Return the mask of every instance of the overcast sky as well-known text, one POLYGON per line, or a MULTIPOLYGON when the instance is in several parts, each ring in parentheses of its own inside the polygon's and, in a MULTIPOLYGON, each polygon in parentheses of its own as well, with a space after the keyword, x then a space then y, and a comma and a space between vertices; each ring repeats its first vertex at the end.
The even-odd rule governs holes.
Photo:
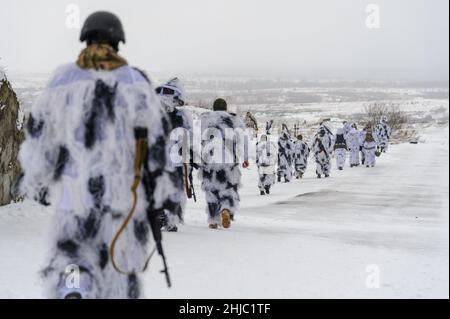
POLYGON ((443 0, 243 0, 61 0, 0 0, 0 64, 11 70, 50 71, 60 64, 75 60, 82 46, 78 41, 79 29, 67 27, 67 4, 79 5, 82 21, 90 13, 100 9, 114 12, 121 18, 126 32, 127 44, 122 47, 121 52, 131 64, 144 68, 149 72, 200 73, 204 74, 281 76, 292 75, 306 79, 336 78, 346 79, 421 80, 448 80, 449 58, 449 0, 443 0), (380 29, 369 29, 366 25, 366 6, 371 3, 378 4, 380 9, 380 29))

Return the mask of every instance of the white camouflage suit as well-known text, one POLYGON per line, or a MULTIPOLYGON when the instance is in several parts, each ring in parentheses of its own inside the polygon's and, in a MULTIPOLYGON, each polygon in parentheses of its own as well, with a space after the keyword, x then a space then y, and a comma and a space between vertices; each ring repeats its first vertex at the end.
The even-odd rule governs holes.
POLYGON ((376 135, 371 132, 373 131, 368 130, 364 141, 363 144, 363 149, 365 156, 365 165, 368 167, 374 167, 376 163, 376 150, 378 145, 378 141, 376 135))
POLYGON ((348 139, 347 138, 347 136, 350 131, 352 128, 352 123, 345 121, 343 122, 344 138, 348 139))
POLYGON ((267 140, 267 136, 263 135, 260 140, 257 144, 256 153, 256 161, 258 169, 259 178, 259 182, 258 186, 261 193, 269 194, 271 187, 275 184, 276 180, 276 173, 277 151, 277 147, 275 143, 267 140))
POLYGON ((379 123, 376 128, 375 133, 377 140, 378 140, 381 151, 381 152, 385 153, 387 150, 389 145, 389 141, 391 136, 391 129, 388 123, 386 116, 382 116, 379 123))
POLYGON ((286 182, 290 182, 292 178, 293 174, 293 166, 294 144, 291 137, 289 130, 284 126, 281 134, 278 141, 278 179, 280 182, 283 177, 286 182))
POLYGON ((346 160, 347 151, 348 149, 343 128, 339 128, 336 134, 336 138, 334 144, 334 150, 336 158, 337 167, 340 171, 344 168, 346 160))
POLYGON ((361 165, 360 164, 360 159, 359 155, 362 144, 361 137, 361 133, 354 126, 347 135, 346 142, 349 150, 349 154, 350 166, 352 167, 361 165))
POLYGON ((307 143, 301 140, 296 140, 294 143, 294 164, 296 173, 298 178, 301 178, 304 174, 307 168, 308 158, 310 154, 310 148, 307 143))
POLYGON ((224 209, 228 209, 233 217, 239 207, 240 199, 238 191, 241 186, 241 175, 239 158, 243 156, 243 151, 241 147, 244 144, 243 139, 245 135, 245 126, 241 118, 234 114, 223 111, 213 111, 204 113, 200 116, 202 136, 202 162, 200 172, 200 177, 202 180, 202 188, 205 193, 207 205, 206 211, 208 215, 208 222, 211 224, 220 224, 220 214, 224 209))
POLYGON ((322 127, 316 135, 312 144, 311 148, 314 153, 315 158, 316 162, 316 173, 318 178, 321 178, 323 174, 326 178, 330 176, 331 166, 331 158, 333 151, 333 147, 334 143, 333 138, 326 128, 322 127))
POLYGON ((166 148, 170 124, 150 82, 139 72, 126 65, 110 71, 96 71, 92 69, 82 69, 73 63, 59 69, 33 107, 27 125, 27 137, 20 150, 20 160, 24 173, 20 188, 22 193, 46 205, 50 205, 55 212, 50 232, 51 238, 49 257, 42 273, 45 283, 45 297, 50 298, 63 298, 72 293, 78 293, 84 298, 142 298, 140 278, 138 274, 126 275, 120 274, 113 268, 108 250, 113 237, 129 212, 133 202, 130 190, 134 177, 134 168, 136 133, 146 131, 148 139, 148 155, 143 164, 142 180, 138 189, 137 210, 116 246, 116 260, 119 267, 126 272, 136 272, 141 270, 148 256, 151 232, 148 217, 161 211, 177 187, 170 179, 166 148), (80 272, 80 287, 72 287, 66 284, 68 267, 74 267, 80 272))
POLYGON ((173 170, 171 177, 174 183, 177 183, 178 192, 174 192, 170 195, 171 201, 169 206, 165 208, 165 215, 162 220, 162 224, 168 231, 177 231, 176 225, 183 220, 186 202, 185 181, 185 174, 191 174, 192 169, 190 161, 192 157, 192 132, 193 126, 192 119, 188 112, 180 108, 184 106, 185 96, 184 88, 178 78, 174 78, 156 89, 157 93, 161 100, 162 104, 166 109, 172 129, 168 145, 169 149, 169 162, 173 170))
POLYGON ((362 165, 365 165, 365 155, 363 147, 364 139, 365 141, 367 131, 367 127, 359 131, 360 135, 360 161, 362 165))

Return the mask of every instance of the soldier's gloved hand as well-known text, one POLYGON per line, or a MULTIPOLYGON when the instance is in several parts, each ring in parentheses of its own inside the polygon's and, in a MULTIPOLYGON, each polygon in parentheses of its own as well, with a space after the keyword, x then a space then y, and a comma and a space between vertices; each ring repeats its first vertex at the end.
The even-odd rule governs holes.
POLYGON ((248 161, 244 161, 242 165, 242 167, 246 169, 246 167, 247 169, 250 165, 248 161))

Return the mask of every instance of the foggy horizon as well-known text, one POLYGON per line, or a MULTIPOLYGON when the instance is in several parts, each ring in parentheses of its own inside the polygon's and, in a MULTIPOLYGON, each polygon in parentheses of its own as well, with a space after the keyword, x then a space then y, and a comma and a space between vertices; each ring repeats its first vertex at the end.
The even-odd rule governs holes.
POLYGON ((199 0, 187 1, 175 0, 169 3, 159 0, 146 2, 100 1, 75 0, 71 1, 44 0, 40 2, 21 0, 7 2, 2 0, 0 15, 0 65, 13 72, 49 73, 62 64, 75 61, 84 44, 78 42, 80 28, 66 25, 70 12, 65 12, 70 4, 78 5, 81 25, 87 15, 97 10, 112 11, 120 17, 125 29, 127 43, 120 46, 120 53, 133 65, 141 68, 152 74, 273 77, 278 78, 292 77, 301 80, 359 80, 375 81, 448 82, 449 57, 448 26, 448 0, 344 1, 321 0, 317 1, 273 0, 231 0, 223 1, 199 0), (379 5, 380 28, 371 29, 366 26, 367 13, 366 6, 372 3, 379 5))

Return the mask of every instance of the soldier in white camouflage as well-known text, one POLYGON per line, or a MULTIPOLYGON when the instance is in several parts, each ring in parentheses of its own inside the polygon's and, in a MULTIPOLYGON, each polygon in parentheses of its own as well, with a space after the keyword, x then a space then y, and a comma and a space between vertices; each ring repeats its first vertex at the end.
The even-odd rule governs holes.
POLYGON ((269 140, 266 135, 262 135, 259 142, 257 143, 256 156, 256 163, 258 168, 259 180, 259 184, 258 184, 261 195, 269 195, 272 187, 276 181, 276 173, 277 151, 277 147, 275 143, 269 140))
POLYGON ((310 148, 307 143, 303 141, 303 136, 298 134, 297 139, 294 143, 294 163, 296 174, 297 179, 302 179, 307 168, 308 160, 309 154, 310 156, 310 148))

